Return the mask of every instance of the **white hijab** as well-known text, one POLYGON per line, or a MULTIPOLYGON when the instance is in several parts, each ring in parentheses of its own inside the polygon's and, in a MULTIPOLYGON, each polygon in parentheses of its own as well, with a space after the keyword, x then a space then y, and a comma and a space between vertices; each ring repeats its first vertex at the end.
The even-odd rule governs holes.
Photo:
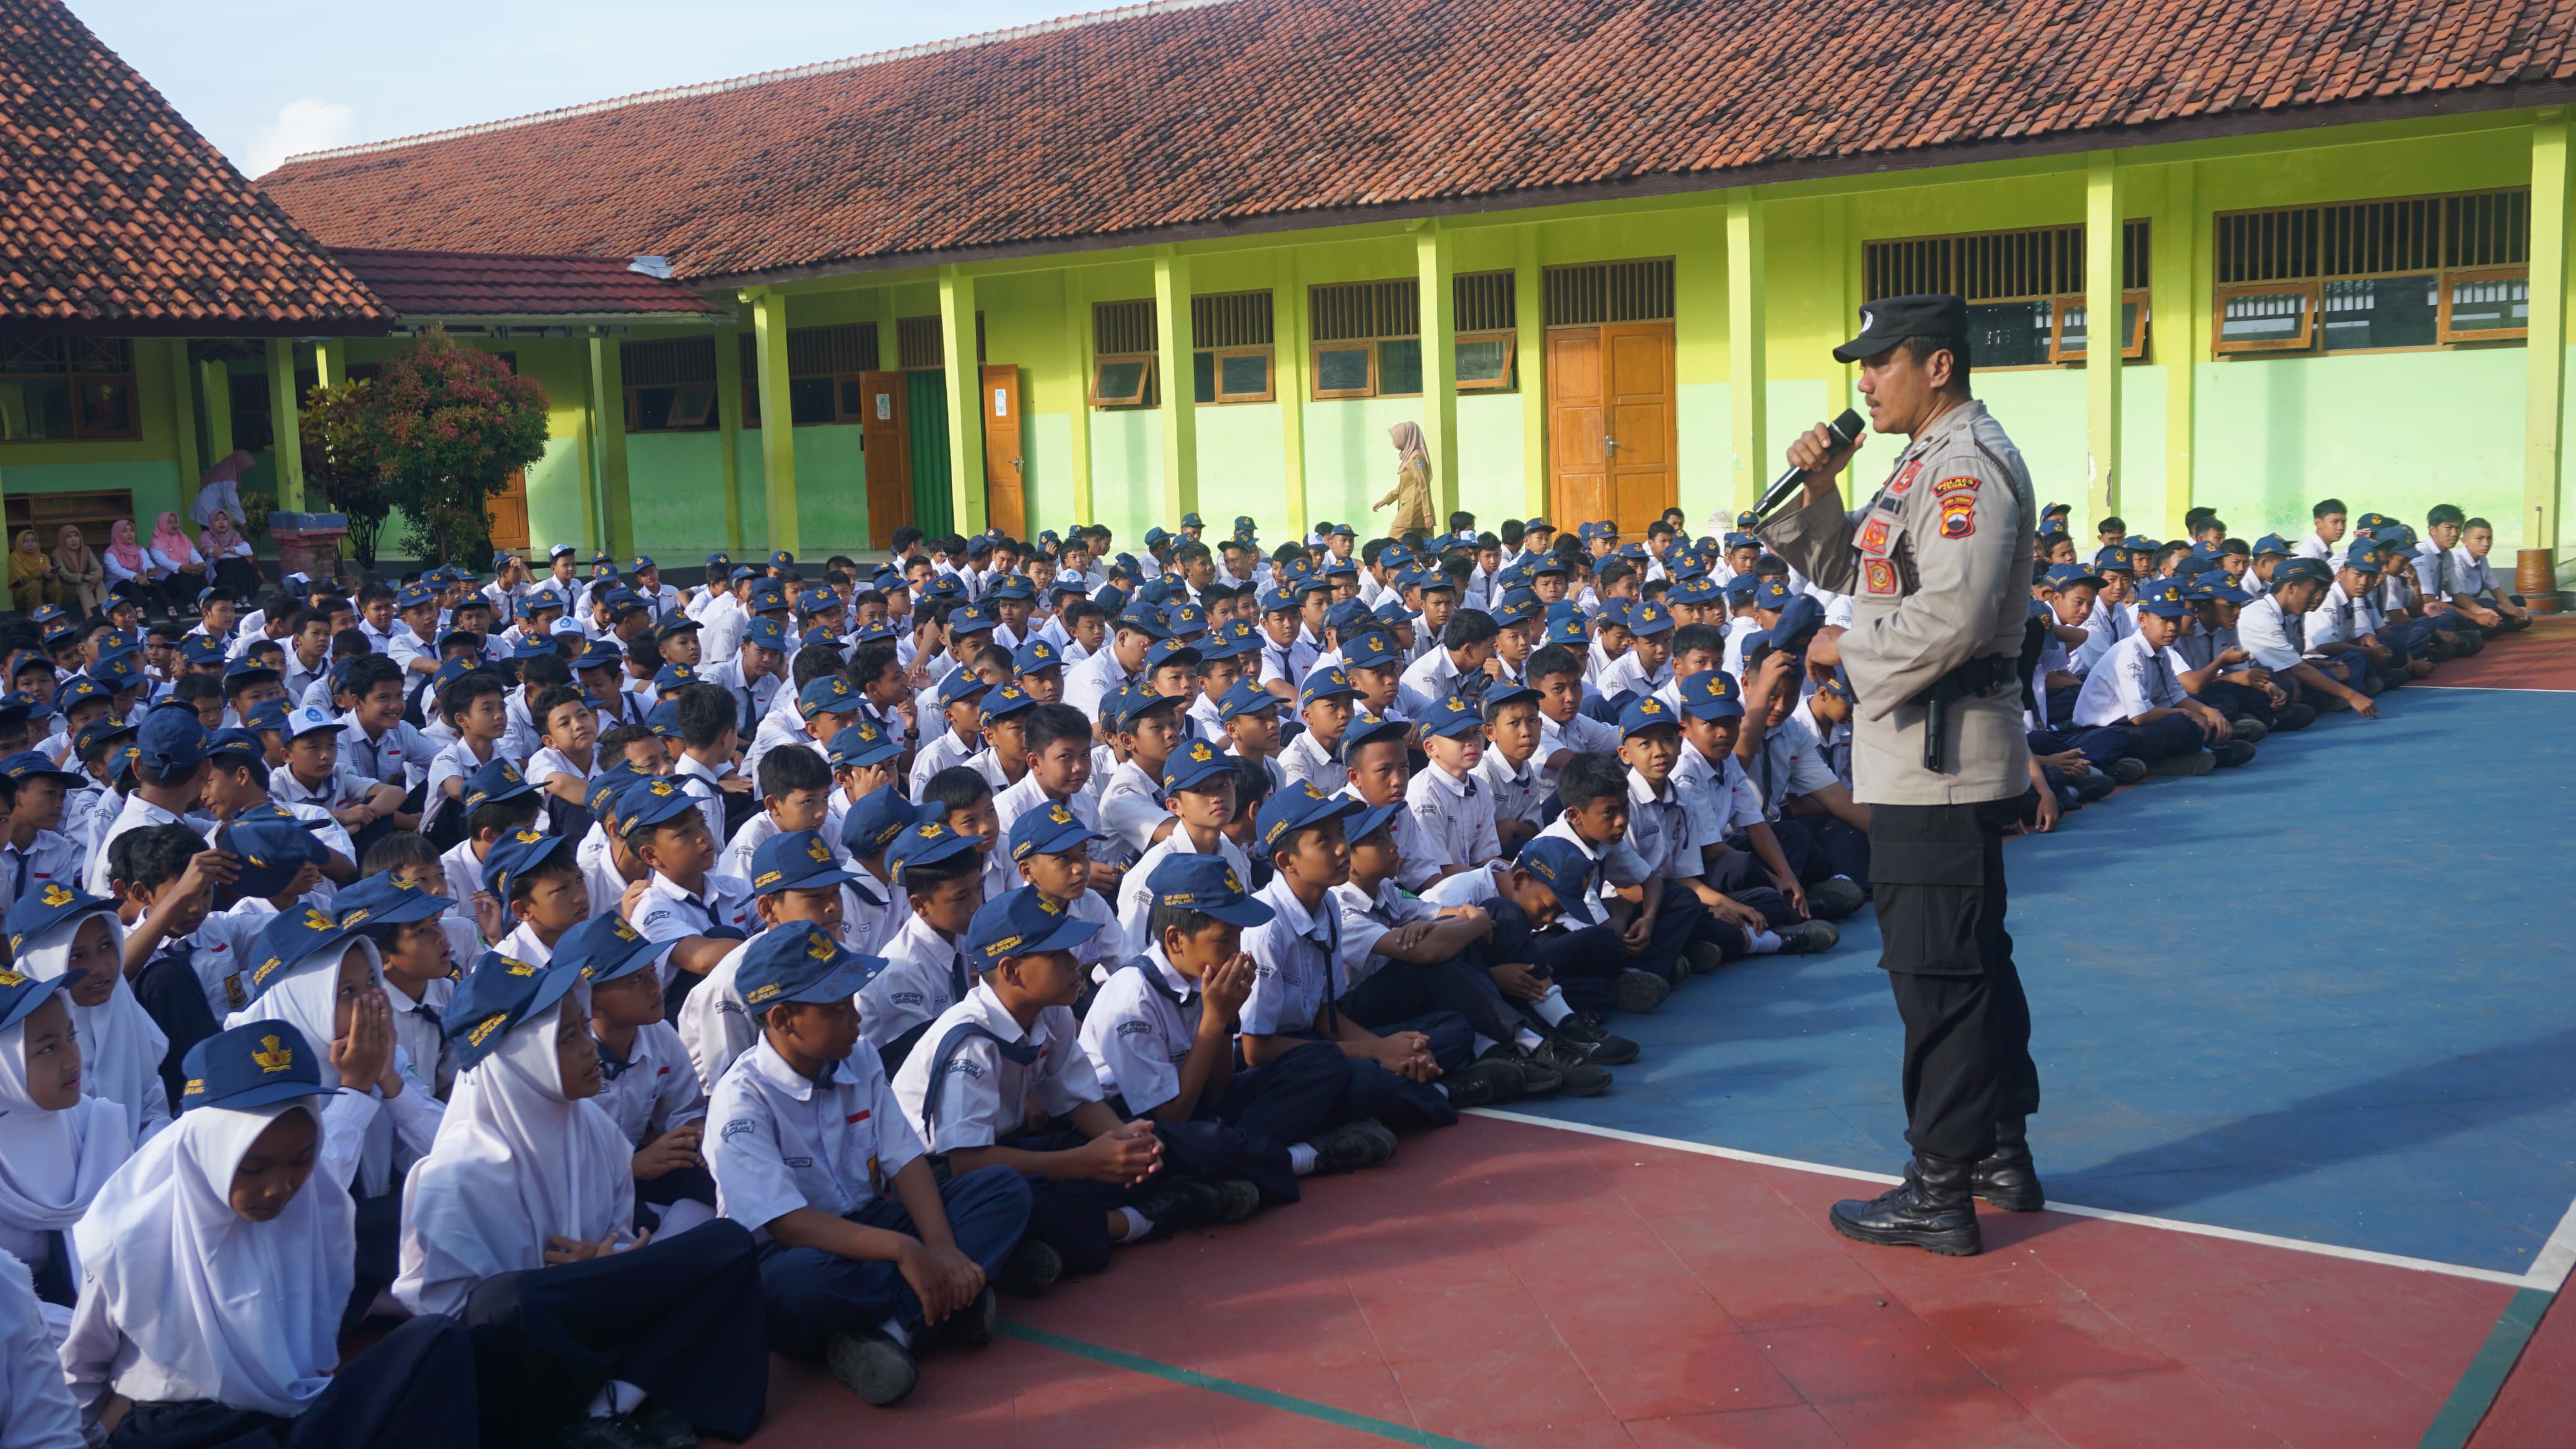
POLYGON ((71 987, 64 991, 83 1057, 83 1093, 108 1099, 123 1106, 133 1143, 138 1145, 170 1122, 171 1112, 159 1068, 169 1049, 168 1039, 134 995, 122 972, 125 929, 113 910, 84 911, 61 922, 20 951, 24 971, 41 981, 67 975, 75 933, 93 918, 107 923, 115 980, 108 1001, 93 1008, 70 1002, 71 987))
POLYGON ((354 1279, 354 1213, 349 1195, 325 1173, 316 1171, 273 1222, 256 1223, 235 1212, 228 1200, 234 1172, 260 1133, 285 1112, 312 1110, 308 1099, 243 1110, 208 1107, 186 1112, 112 1177, 74 1233, 91 1291, 103 1295, 108 1318, 141 1355, 205 1397, 232 1408, 295 1417, 327 1386, 338 1360, 337 1331, 354 1279))
POLYGON ((0 1031, 0 1224, 27 1233, 67 1230, 80 1220, 104 1184, 133 1151, 124 1107, 116 1101, 83 1095, 72 1108, 55 1112, 36 1105, 29 1090, 25 1048, 25 1021, 0 1031))
POLYGON ((593 1242, 627 1231, 633 1219, 632 1146, 596 1101, 568 1099, 562 1091, 556 1044, 560 1008, 551 1008, 511 1029, 497 1049, 460 1074, 431 1153, 407 1175, 401 1271, 392 1291, 416 1313, 455 1312, 476 1285, 498 1275, 542 1267, 549 1238, 557 1236, 593 1242))
MULTIPOLYGON (((380 955, 372 942, 361 936, 337 939, 293 962, 269 990, 225 1020, 227 1029, 266 1019, 284 1019, 302 1032, 319 1057, 320 1074, 326 1093, 344 1087, 329 1054, 337 1035, 338 970, 350 945, 361 947, 369 964, 371 980, 380 991, 383 986, 380 955)), ((350 1191, 362 1198, 378 1196, 390 1188, 395 1142, 393 1123, 381 1110, 370 1120, 361 1143, 358 1171, 350 1191)), ((376 1093, 374 1083, 349 1085, 346 1090, 376 1093)))

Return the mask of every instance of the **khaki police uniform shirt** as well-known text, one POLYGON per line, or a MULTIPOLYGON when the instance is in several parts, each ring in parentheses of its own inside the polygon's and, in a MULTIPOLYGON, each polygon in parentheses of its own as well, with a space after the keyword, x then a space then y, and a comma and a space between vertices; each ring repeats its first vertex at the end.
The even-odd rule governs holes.
POLYGON ((2034 540, 2033 487, 2018 450, 1980 402, 1970 399, 1943 413, 1898 456, 1890 476, 1866 507, 1846 513, 1832 493, 1775 519, 1760 531, 1770 549, 1823 588, 1852 597, 1852 623, 1840 639, 1841 658, 1858 695, 1853 761, 1854 795, 1860 802, 1905 805, 1967 804, 2016 797, 2028 787, 2028 753, 2017 685, 2009 680, 1949 706, 1947 757, 1938 772, 1923 768, 1924 705, 1911 703, 1945 673, 1981 655, 2018 655, 2027 610, 2028 566, 2034 540))

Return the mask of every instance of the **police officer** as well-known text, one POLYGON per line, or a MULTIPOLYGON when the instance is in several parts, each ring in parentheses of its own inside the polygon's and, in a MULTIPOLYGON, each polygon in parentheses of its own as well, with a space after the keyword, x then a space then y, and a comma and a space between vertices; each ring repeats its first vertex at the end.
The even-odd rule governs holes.
POLYGON ((2026 1000, 2011 957, 2001 839, 2017 819, 2030 776, 2015 663, 2023 634, 2037 506, 2023 458, 1982 404, 1970 397, 1967 307, 1957 295, 1884 297, 1862 308, 1860 335, 1833 350, 1837 361, 1857 364, 1873 431, 1911 437, 1868 505, 1847 514, 1835 480, 1847 461, 1821 425, 1791 444, 1788 461, 1809 471, 1804 499, 1760 530, 1769 548, 1823 587, 1852 596, 1851 625, 1811 645, 1810 663, 1843 666, 1855 693, 1854 796, 1871 808, 1871 877, 1894 998, 1906 1030, 1901 1081, 1914 1157, 1900 1186, 1871 1201, 1840 1201, 1830 1212, 1836 1230, 1858 1240, 1970 1256, 1982 1248, 1972 1195, 2016 1211, 2036 1210, 2044 1201, 2023 1130, 2039 1099, 2026 1000))

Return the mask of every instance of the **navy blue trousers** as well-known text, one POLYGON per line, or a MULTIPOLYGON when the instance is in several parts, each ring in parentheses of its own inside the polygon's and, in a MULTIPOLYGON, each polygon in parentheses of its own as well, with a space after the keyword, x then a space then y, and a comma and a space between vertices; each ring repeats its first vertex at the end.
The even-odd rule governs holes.
POLYGON ((1666 881, 1662 888, 1659 909, 1644 952, 1620 958, 1626 968, 1648 971, 1676 984, 1685 977, 1681 961, 1684 950, 1697 942, 1716 946, 1725 960, 1738 959, 1747 953, 1750 941, 1741 928, 1714 918, 1689 888, 1666 881))
POLYGON ((1260 1067, 1237 1066, 1225 1096, 1211 1109, 1202 1104, 1200 1115, 1227 1124, 1251 1139, 1290 1144, 1307 1140, 1319 1132, 1355 1120, 1364 1113, 1341 1115, 1352 1089, 1354 1061, 1334 1043, 1306 1042, 1260 1067))
MULTIPOLYGON (((769 1242, 757 1248, 756 1278, 766 1327, 766 1347, 791 1356, 813 1358, 833 1334, 875 1328, 892 1318, 914 1333, 926 1327, 921 1302, 894 1262, 850 1260, 818 1249, 769 1242)), ((956 1247, 991 1276, 997 1274, 1030 1223, 1031 1195, 1020 1174, 997 1165, 953 1177, 938 1184, 956 1247)), ((856 1224, 919 1237, 918 1229, 898 1199, 876 1198, 846 1217, 856 1224)))
POLYGON ((447 1449, 476 1443, 479 1434, 474 1351, 468 1331, 452 1317, 431 1315, 413 1318, 340 1367, 324 1390, 293 1420, 205 1401, 136 1403, 107 1440, 112 1449, 447 1449))

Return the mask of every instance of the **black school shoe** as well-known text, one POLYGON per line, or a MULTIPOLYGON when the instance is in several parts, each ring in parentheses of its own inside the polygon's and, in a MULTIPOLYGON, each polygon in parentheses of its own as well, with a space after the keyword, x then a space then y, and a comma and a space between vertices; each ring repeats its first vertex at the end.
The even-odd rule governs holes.
POLYGON ((2243 739, 2231 739, 2211 746, 2211 754, 2219 767, 2234 768, 2249 764, 2256 758, 2258 752, 2254 744, 2243 739))
POLYGON ((2310 727, 2315 721, 2318 713, 2315 707, 2303 702, 2292 702, 2276 711, 2272 727, 2276 731, 2297 731, 2310 727))
POLYGON ((648 1449, 648 1443, 632 1419, 624 1414, 582 1418, 565 1427, 553 1440, 554 1449, 648 1449))
POLYGON ((1839 920, 1858 912, 1867 902, 1867 893, 1861 885, 1844 877, 1832 877, 1804 888, 1809 912, 1815 918, 1827 921, 1839 920))
POLYGON ((1974 1256, 1982 1251, 1981 1235, 1970 1192, 1971 1164, 1916 1155, 1898 1186, 1874 1199, 1835 1202, 1828 1215, 1834 1229, 1847 1238, 1878 1245, 1919 1247, 1946 1256, 1974 1256))
POLYGON ((2260 720, 2249 715, 2235 718, 2230 721, 2232 737, 2248 744, 2259 744, 2269 734, 2269 727, 2260 720))
POLYGON ((1823 919, 1811 919, 1791 923, 1775 928, 1782 941, 1782 954, 1798 955, 1817 954, 1830 950, 1839 943, 1839 929, 1823 919))
POLYGON ((1464 1109, 1508 1101, 1523 1094, 1524 1075, 1519 1066, 1510 1060, 1489 1055, 1437 1079, 1454 1107, 1464 1109))
POLYGON ((1397 1150, 1397 1141, 1393 1133, 1373 1118, 1364 1118, 1314 1134, 1306 1142, 1318 1154, 1314 1175, 1327 1175, 1379 1167, 1392 1160, 1397 1150))
POLYGON ((2143 759, 2132 757, 2117 757, 2102 768, 2118 786, 2128 786, 2137 784, 2149 774, 2149 766, 2143 759))
POLYGON ((906 1396, 917 1383, 918 1368, 911 1353, 880 1330, 873 1329, 835 1334, 826 1344, 825 1361, 829 1371, 863 1401, 873 1406, 886 1406, 906 1396))
POLYGON ((1049 1245, 1032 1235, 1024 1235, 1013 1250, 995 1281, 1000 1291, 1018 1298, 1037 1298, 1043 1296, 1063 1275, 1064 1267, 1061 1255, 1049 1245))
POLYGON ((1509 1044, 1497 1042, 1479 1061, 1503 1063, 1518 1073, 1520 1081, 1519 1096, 1553 1095, 1564 1087, 1563 1075, 1551 1066, 1509 1044))
POLYGON ((2107 797, 2116 787, 2116 783, 2110 775, 2097 771, 2086 773, 2072 784, 2072 793, 2077 804, 2090 804, 2107 797))
POLYGON ((1591 1063, 1605 1066, 1625 1064, 1636 1059, 1640 1050, 1637 1043, 1608 1031, 1600 1018, 1590 1013, 1577 1013, 1557 1023, 1553 1030, 1560 1039, 1584 1048, 1591 1063))
MULTIPOLYGON (((1175 1177, 1167 1172, 1161 1175, 1166 1179, 1131 1204, 1133 1210, 1154 1224, 1144 1241, 1160 1239, 1185 1230, 1200 1228, 1227 1221, 1226 1215, 1233 1207, 1229 1194, 1216 1185, 1195 1179, 1175 1177)), ((1253 1197, 1253 1207, 1258 1208, 1257 1190, 1253 1197)))
POLYGON ((656 1400, 647 1399, 629 1416, 642 1443, 650 1449, 693 1449, 701 1442, 691 1422, 676 1410, 656 1400))
POLYGON ((1559 1076, 1558 1094, 1570 1097, 1597 1096, 1608 1090, 1612 1083, 1612 1075, 1605 1067, 1595 1064, 1582 1046, 1557 1038, 1545 1040, 1527 1060, 1533 1061, 1559 1076))
POLYGON ((1671 984, 1657 974, 1633 968, 1620 970, 1614 979, 1614 1009, 1625 1014, 1646 1014, 1660 1008, 1670 996, 1671 984))
POLYGON ((940 1341, 967 1347, 982 1347, 992 1342, 998 1331, 998 1298, 993 1286, 988 1282, 971 1304, 954 1312, 933 1329, 940 1341))

